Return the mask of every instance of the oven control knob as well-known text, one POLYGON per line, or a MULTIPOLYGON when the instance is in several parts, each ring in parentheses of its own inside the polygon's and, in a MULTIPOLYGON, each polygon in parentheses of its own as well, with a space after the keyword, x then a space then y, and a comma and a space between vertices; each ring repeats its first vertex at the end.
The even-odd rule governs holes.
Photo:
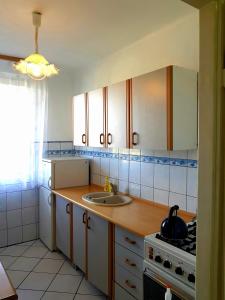
POLYGON ((195 275, 192 273, 191 272, 188 276, 188 281, 192 283, 195 283, 195 275))
POLYGON ((172 267, 172 263, 170 261, 166 260, 165 260, 163 265, 165 266, 163 267, 170 269, 172 267))
POLYGON ((155 257, 155 261, 158 263, 162 263, 163 260, 162 260, 161 256, 157 255, 155 257))
POLYGON ((183 275, 184 271, 183 270, 179 265, 177 268, 176 266, 175 273, 179 275, 183 275))

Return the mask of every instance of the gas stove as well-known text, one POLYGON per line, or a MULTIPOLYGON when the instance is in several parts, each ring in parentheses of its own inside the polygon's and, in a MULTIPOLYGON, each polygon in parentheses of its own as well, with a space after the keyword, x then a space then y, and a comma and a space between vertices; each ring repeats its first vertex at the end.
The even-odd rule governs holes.
POLYGON ((195 221, 188 224, 188 235, 186 239, 182 240, 170 240, 162 237, 160 233, 150 235, 145 238, 145 259, 144 263, 145 271, 148 272, 154 271, 154 273, 159 275, 165 279, 168 284, 173 286, 180 291, 185 291, 185 295, 189 295, 183 299, 194 299, 195 295, 195 274, 196 252, 196 232, 197 222, 195 221))

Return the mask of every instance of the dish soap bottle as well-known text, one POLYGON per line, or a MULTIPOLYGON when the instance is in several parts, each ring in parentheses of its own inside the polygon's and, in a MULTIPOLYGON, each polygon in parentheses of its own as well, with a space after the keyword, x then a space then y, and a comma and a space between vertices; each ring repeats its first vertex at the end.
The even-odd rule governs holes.
POLYGON ((112 189, 111 185, 109 181, 109 177, 107 175, 105 178, 104 191, 107 192, 111 193, 112 189))
POLYGON ((172 295, 171 291, 170 286, 167 286, 167 289, 165 295, 165 300, 171 300, 172 299, 172 295))

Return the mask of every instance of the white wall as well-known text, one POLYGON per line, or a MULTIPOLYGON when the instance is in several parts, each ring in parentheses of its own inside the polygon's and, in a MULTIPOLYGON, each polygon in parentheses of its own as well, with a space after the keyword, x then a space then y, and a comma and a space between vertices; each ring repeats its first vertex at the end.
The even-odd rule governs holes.
POLYGON ((152 34, 148 35, 125 48, 99 61, 93 66, 80 70, 76 74, 74 85, 74 94, 79 94, 79 93, 107 85, 142 74, 149 72, 164 66, 173 64, 196 70, 198 70, 199 64, 199 15, 197 9, 196 12, 152 34))

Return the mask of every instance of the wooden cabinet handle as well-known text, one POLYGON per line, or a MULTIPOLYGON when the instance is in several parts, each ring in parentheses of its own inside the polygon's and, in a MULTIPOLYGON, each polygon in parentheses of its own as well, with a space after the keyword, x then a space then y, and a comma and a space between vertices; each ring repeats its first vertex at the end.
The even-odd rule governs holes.
POLYGON ((107 137, 107 141, 108 145, 111 145, 112 143, 112 134, 110 133, 108 133, 107 137))
POLYGON ((82 222, 84 224, 86 224, 86 212, 83 213, 82 222))
POLYGON ((87 228, 90 229, 91 229, 90 224, 89 226, 90 217, 90 215, 87 219, 87 228))
POLYGON ((86 134, 82 134, 82 143, 85 144, 86 144, 86 134))
POLYGON ((125 262, 126 264, 132 267, 136 267, 136 263, 131 262, 127 257, 125 260, 125 262))
POLYGON ((125 283, 128 287, 132 289, 136 289, 136 286, 129 282, 129 280, 126 280, 125 283))
POLYGON ((138 133, 137 132, 133 132, 132 135, 132 145, 136 146, 137 144, 138 146, 138 133))
POLYGON ((103 145, 104 143, 104 134, 102 132, 100 135, 100 144, 103 145))
POLYGON ((136 243, 136 241, 132 240, 128 237, 125 237, 125 241, 129 243, 130 244, 135 245, 136 243))
POLYGON ((70 214, 70 203, 66 204, 66 213, 69 214, 70 214))

